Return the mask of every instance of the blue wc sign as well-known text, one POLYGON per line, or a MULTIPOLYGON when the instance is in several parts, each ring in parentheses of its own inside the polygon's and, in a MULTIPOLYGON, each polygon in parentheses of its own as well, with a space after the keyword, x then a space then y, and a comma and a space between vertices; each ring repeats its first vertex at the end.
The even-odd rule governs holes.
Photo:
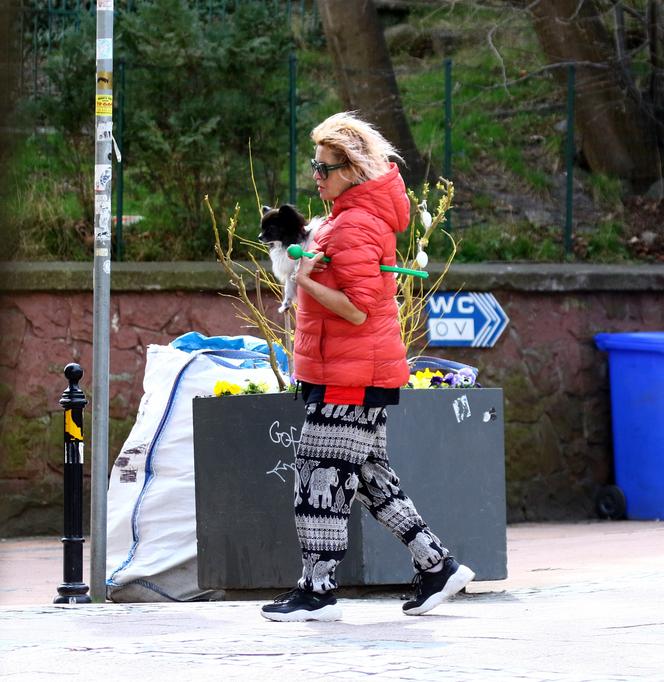
POLYGON ((492 294, 481 292, 440 292, 431 296, 426 307, 428 316, 427 327, 429 345, 436 346, 492 347, 507 325, 509 319, 492 294))

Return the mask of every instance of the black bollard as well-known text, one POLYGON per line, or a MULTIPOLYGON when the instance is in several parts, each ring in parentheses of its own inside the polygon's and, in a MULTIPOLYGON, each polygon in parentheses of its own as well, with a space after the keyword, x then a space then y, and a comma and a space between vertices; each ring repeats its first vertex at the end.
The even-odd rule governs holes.
POLYGON ((58 594, 53 603, 91 603, 91 598, 87 593, 89 588, 83 581, 83 457, 83 410, 87 402, 83 392, 77 385, 84 373, 78 364, 70 363, 63 370, 69 385, 59 401, 64 410, 64 520, 63 555, 63 581, 57 588, 58 594))

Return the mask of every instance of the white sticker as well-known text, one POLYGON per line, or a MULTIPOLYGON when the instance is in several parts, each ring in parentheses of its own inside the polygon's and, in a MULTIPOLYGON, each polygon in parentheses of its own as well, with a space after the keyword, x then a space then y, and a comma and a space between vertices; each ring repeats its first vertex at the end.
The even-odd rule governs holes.
POLYGON ((104 213, 100 213, 97 215, 98 219, 98 227, 100 231, 107 234, 110 230, 111 217, 110 213, 106 212, 104 213))
MULTIPOLYGON (((100 227, 96 225, 95 228, 95 240, 102 241, 109 240, 111 236, 109 231, 105 230, 100 227)), ((108 254, 103 254, 106 255, 108 254)))
POLYGON ((95 164, 95 191, 102 192, 106 190, 107 186, 110 182, 112 175, 111 164, 95 164))
POLYGON ((83 464, 84 462, 84 444, 81 440, 81 442, 79 442, 79 463, 83 464))
POLYGON ((95 213, 103 214, 111 212, 111 198, 104 194, 95 194, 95 213))
POLYGON ((107 257, 109 252, 107 248, 97 248, 94 253, 95 257, 107 257))
POLYGON ((114 6, 113 0, 97 0, 97 10, 102 10, 113 11, 114 7, 113 4, 114 6))
POLYGON ((99 121, 96 126, 96 137, 97 141, 111 141, 113 136, 112 134, 113 122, 111 121, 99 121))
POLYGON ((113 54, 113 39, 98 39, 96 42, 96 60, 102 60, 111 59, 113 54))
POLYGON ((471 412, 468 400, 466 394, 461 396, 453 401, 453 407, 458 424, 465 419, 471 417, 471 412))
POLYGON ((105 274, 110 274, 111 268, 111 264, 110 260, 106 260, 103 264, 103 270, 105 274))

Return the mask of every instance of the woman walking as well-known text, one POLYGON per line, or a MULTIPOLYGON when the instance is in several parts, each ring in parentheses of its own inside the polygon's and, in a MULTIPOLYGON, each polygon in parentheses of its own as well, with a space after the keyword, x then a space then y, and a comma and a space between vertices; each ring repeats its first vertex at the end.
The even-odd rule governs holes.
POLYGON ((295 523, 302 552, 303 571, 296 587, 260 609, 263 616, 274 621, 337 620, 342 616, 335 597, 335 570, 347 551, 347 524, 353 499, 357 499, 409 549, 416 572, 416 595, 402 606, 407 615, 424 614, 466 586, 475 577, 472 570, 456 561, 419 515, 410 499, 401 490, 398 477, 389 465, 386 438, 386 406, 399 402, 399 388, 408 382, 409 370, 400 333, 394 275, 380 270, 379 265, 396 265, 396 235, 409 225, 410 205, 400 173, 390 158, 400 158, 396 150, 375 128, 351 113, 345 112, 329 117, 311 132, 316 151, 311 163, 320 198, 333 203, 331 214, 319 227, 311 250, 318 252, 315 258, 302 260, 297 271, 298 303, 294 353, 295 379, 300 380, 307 413, 295 462, 295 523), (324 264, 323 255, 332 259, 324 264))

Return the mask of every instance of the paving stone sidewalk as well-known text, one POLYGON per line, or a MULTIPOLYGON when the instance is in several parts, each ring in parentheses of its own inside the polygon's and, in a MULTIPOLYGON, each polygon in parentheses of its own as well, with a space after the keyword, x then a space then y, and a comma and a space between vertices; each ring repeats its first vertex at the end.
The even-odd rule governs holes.
MULTIPOLYGON (((399 598, 341 599, 344 621, 333 623, 273 623, 260 618, 258 601, 50 606, 51 591, 41 605, 32 597, 19 604, 7 584, 9 566, 16 557, 7 543, 0 543, 0 680, 49 680, 61 677, 84 680, 247 680, 362 679, 373 675, 379 679, 420 680, 664 680, 664 522, 625 522, 604 524, 532 524, 508 529, 509 580, 472 584, 467 592, 422 617, 403 616, 399 598)), ((23 582, 30 582, 29 560, 23 565, 23 582)))

